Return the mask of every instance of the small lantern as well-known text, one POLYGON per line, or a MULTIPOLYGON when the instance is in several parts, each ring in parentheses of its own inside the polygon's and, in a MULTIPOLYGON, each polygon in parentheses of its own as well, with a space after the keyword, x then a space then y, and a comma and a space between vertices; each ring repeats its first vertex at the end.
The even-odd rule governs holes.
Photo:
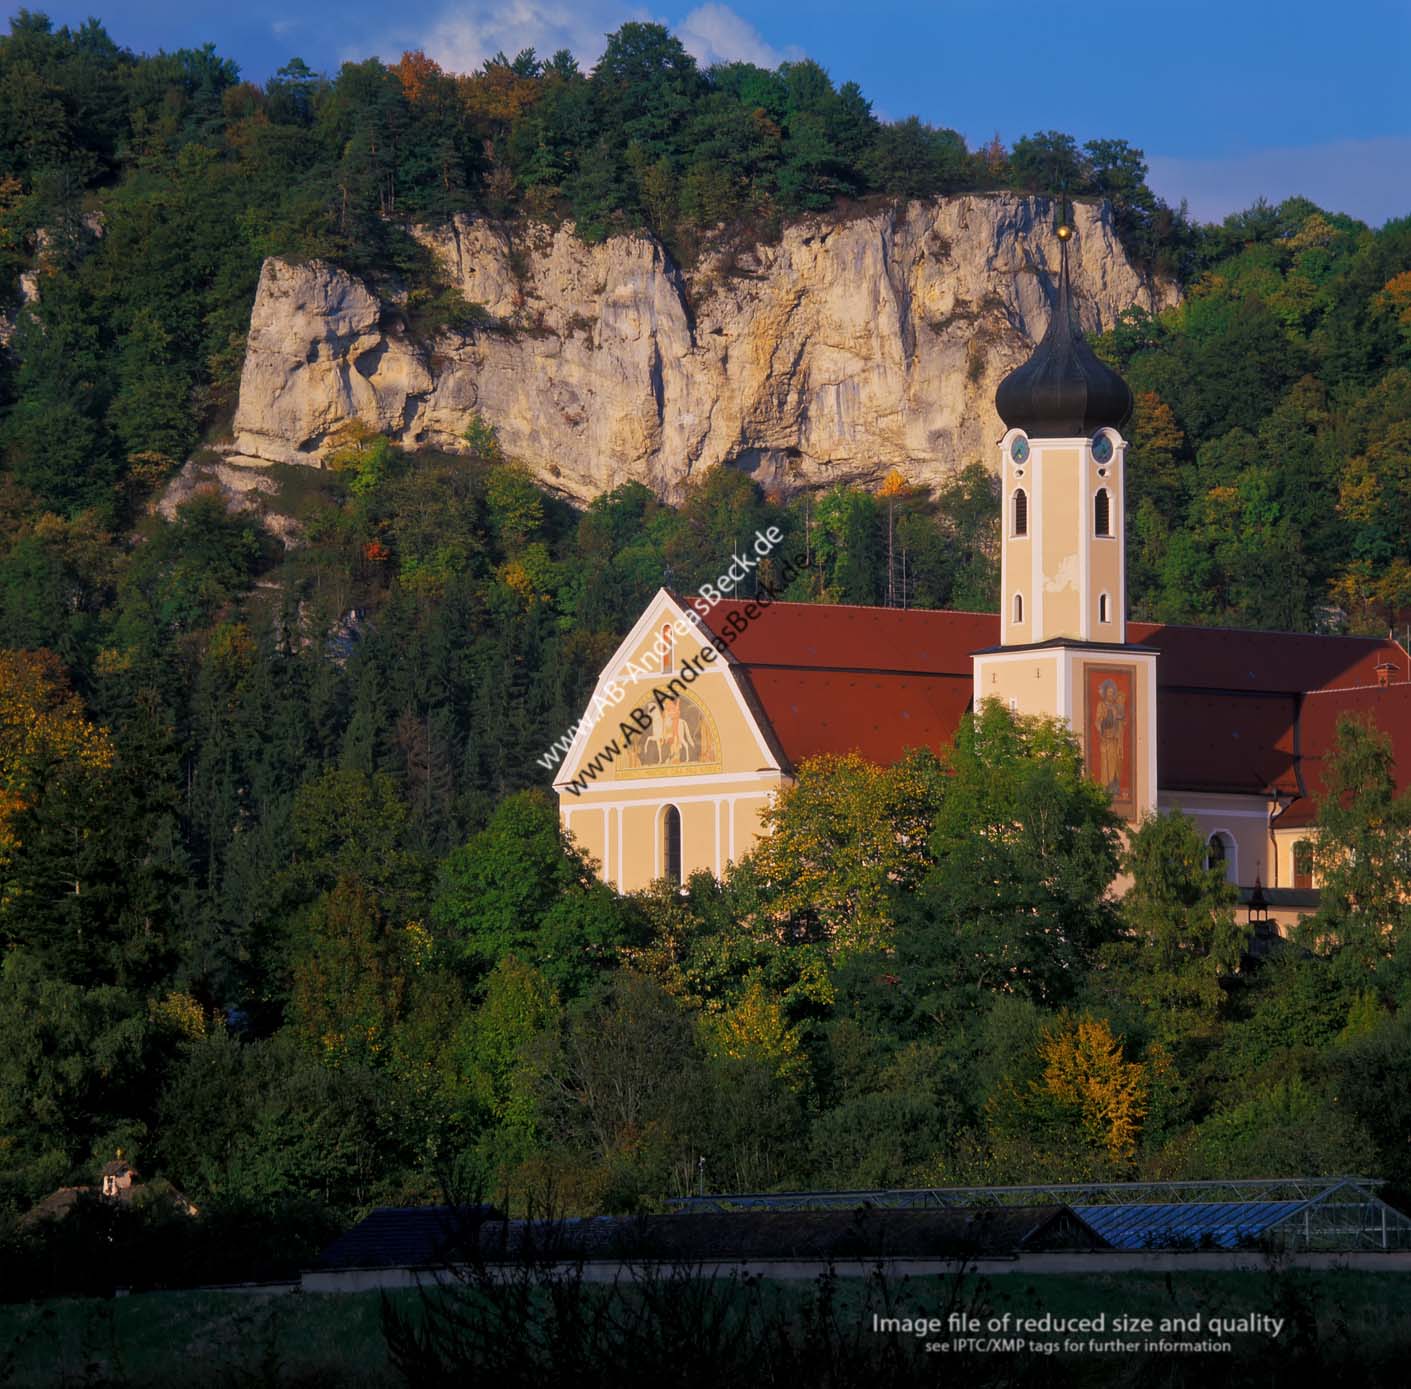
POLYGON ((1263 892, 1260 878, 1257 874, 1247 906, 1247 921, 1250 929, 1257 938, 1266 939, 1273 934, 1274 928, 1268 917, 1268 902, 1263 892))

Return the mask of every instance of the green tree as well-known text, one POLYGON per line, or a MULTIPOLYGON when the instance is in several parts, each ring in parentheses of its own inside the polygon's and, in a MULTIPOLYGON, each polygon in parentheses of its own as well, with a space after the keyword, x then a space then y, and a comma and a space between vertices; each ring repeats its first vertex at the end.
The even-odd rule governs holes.
POLYGON ((537 968, 566 998, 581 994, 603 970, 615 963, 618 949, 632 939, 635 927, 630 911, 596 876, 586 858, 559 825, 557 809, 541 792, 522 792, 502 800, 485 828, 447 858, 432 909, 432 920, 475 972, 485 972, 510 954, 537 968))
POLYGON ((934 864, 915 892, 898 899, 897 973, 925 1011, 949 1016, 974 1004, 977 992, 1004 990, 1056 1001, 1078 990, 1097 949, 1113 937, 1116 922, 1106 893, 1118 866, 1116 824, 1104 792, 1086 777, 1074 736, 1061 724, 1015 716, 994 701, 987 701, 975 715, 964 718, 945 762, 949 776, 928 846, 934 864))
POLYGON ((0 432, 15 478, 51 509, 67 515, 90 507, 105 515, 115 511, 114 487, 120 474, 105 414, 112 389, 93 306, 83 302, 82 289, 73 277, 45 277, 43 317, 31 309, 22 312, 12 345, 19 364, 14 381, 14 402, 0 432))
POLYGON ((1230 977, 1239 964, 1244 933, 1235 920, 1236 888, 1226 881, 1221 867, 1207 867, 1205 841, 1194 821, 1178 811, 1146 817, 1130 835, 1121 865, 1133 882, 1121 900, 1120 915, 1129 939, 1108 947, 1105 954, 1125 989, 1151 1016, 1155 1034, 1167 1043, 1178 1040, 1189 1043, 1211 1034, 1223 1000, 1221 979, 1230 977))
POLYGON ((763 814, 766 833, 750 856, 749 869, 762 887, 764 916, 790 940, 825 940, 831 953, 839 955, 876 949, 891 940, 894 896, 913 891, 931 864, 927 840, 944 791, 942 771, 934 756, 924 751, 912 754, 892 769, 876 766, 855 755, 809 759, 797 769, 795 783, 763 814))
POLYGON ((257 523, 247 515, 230 515, 221 497, 199 493, 179 507, 174 522, 161 522, 128 567, 123 584, 125 599, 143 612, 143 620, 176 631, 189 631, 209 624, 223 604, 247 587, 263 558, 264 550, 257 523))
POLYGON ((1313 856, 1321 887, 1319 912, 1311 924, 1314 937, 1333 951, 1346 968, 1389 980, 1404 973, 1408 904, 1411 900, 1411 794, 1399 793, 1391 741, 1371 724, 1346 715, 1337 726, 1335 746, 1324 767, 1313 856))

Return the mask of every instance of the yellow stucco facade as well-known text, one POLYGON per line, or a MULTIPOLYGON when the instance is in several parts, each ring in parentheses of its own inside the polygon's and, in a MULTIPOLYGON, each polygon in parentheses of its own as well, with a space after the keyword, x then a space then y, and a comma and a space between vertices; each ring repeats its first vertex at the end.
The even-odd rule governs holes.
POLYGON ((791 781, 730 667, 678 601, 662 589, 601 674, 588 713, 597 719, 577 735, 555 780, 563 826, 599 866, 600 875, 620 892, 634 892, 665 876, 682 882, 699 869, 718 875, 749 851, 761 832, 760 817, 777 791, 791 781))
POLYGON ((975 703, 994 698, 1016 713, 1062 718, 1077 735, 1090 774, 1109 787, 1119 814, 1134 821, 1156 808, 1158 795, 1156 723, 1156 653, 1133 648, 1124 651, 1088 650, 1071 644, 980 652, 974 657, 975 703), (1116 753, 1114 759, 1102 693, 1107 683, 1116 683, 1120 704, 1116 712, 1116 753))
POLYGON ((1013 429, 1000 441, 1000 474, 1004 513, 1001 554, 1001 644, 1007 646, 1037 643, 1057 638, 1113 644, 1125 643, 1124 439, 1114 430, 1104 429, 1090 439, 1033 440, 1013 429))
POLYGON ((974 702, 995 698, 1017 713, 1063 718, 1082 744, 1089 773, 1110 789, 1118 812, 1132 822, 1157 808, 1156 652, 1127 645, 1124 570, 1124 440, 1115 429, 1101 429, 1091 438, 1031 439, 1013 428, 1000 440, 1000 472, 1004 517, 1001 546, 1001 645, 974 657, 974 702))

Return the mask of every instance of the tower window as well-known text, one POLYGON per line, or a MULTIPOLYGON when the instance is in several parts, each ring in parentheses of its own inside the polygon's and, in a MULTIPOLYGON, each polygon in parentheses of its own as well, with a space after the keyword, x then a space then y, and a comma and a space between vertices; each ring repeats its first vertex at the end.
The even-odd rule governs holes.
POLYGON ((1021 488, 1015 491, 1013 495, 1013 533, 1016 537, 1028 535, 1028 518, 1027 495, 1025 490, 1021 488))
POLYGON ((663 816, 663 850, 664 876, 668 881, 679 884, 681 880, 682 866, 682 830, 680 812, 674 805, 668 805, 663 816))
POLYGON ((1100 623, 1111 623, 1111 602, 1110 597, 1106 592, 1099 595, 1098 604, 1098 617, 1100 623))
POLYGON ((1094 535, 1101 537, 1110 537, 1112 533, 1111 528, 1111 515, 1110 496, 1106 487, 1097 491, 1094 497, 1094 535))
POLYGON ((1022 624, 1024 620, 1024 607, 1022 594, 1016 593, 1013 598, 1013 622, 1016 624, 1022 624))

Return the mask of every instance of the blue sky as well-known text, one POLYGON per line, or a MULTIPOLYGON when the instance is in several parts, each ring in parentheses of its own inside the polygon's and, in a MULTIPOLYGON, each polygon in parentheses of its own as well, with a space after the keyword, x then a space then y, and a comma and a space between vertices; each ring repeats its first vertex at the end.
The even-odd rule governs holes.
POLYGON ((1153 6, 1138 0, 935 0, 928 4, 878 0, 862 5, 823 0, 644 5, 607 0, 341 0, 337 4, 296 6, 265 0, 137 0, 60 3, 29 0, 59 23, 77 23, 95 11, 116 40, 142 52, 212 42, 253 80, 262 80, 296 53, 317 69, 334 71, 341 61, 420 47, 451 70, 469 71, 494 52, 534 45, 543 55, 566 45, 589 67, 601 50, 604 35, 629 18, 668 23, 702 61, 742 58, 768 65, 805 55, 820 61, 838 81, 857 79, 881 116, 916 116, 960 130, 973 143, 1052 127, 1084 139, 1118 135, 1147 151, 1153 186, 1172 203, 1186 197, 1194 214, 1212 220, 1265 196, 1275 200, 1296 192, 1375 223, 1411 212, 1411 109, 1404 90, 1411 67, 1411 0, 1282 0, 1181 0, 1153 6))

